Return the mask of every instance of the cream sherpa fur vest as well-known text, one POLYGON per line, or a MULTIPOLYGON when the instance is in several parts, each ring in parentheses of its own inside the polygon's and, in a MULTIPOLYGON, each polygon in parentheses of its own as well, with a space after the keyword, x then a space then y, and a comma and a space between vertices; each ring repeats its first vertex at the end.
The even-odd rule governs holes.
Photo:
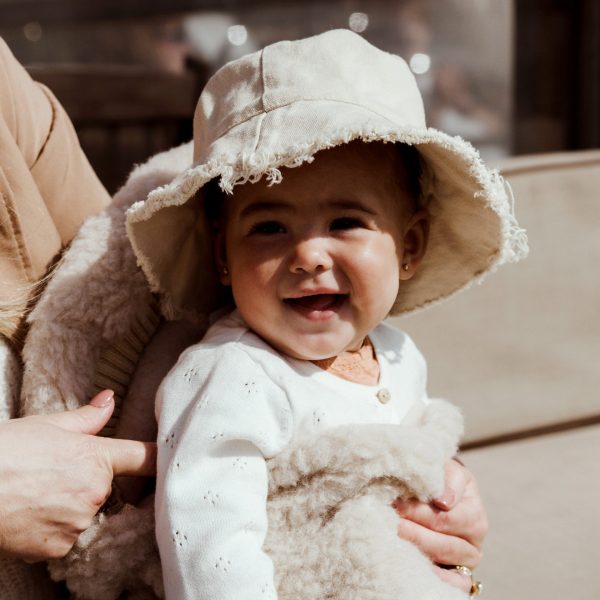
MULTIPOLYGON (((412 545, 396 537, 397 518, 390 504, 398 496, 427 499, 440 492, 443 485, 443 464, 455 453, 463 422, 457 410, 443 401, 432 401, 421 414, 413 413, 402 426, 381 425, 345 426, 297 442, 269 462, 270 482, 268 506, 269 528, 265 548, 274 560, 279 600, 353 600, 458 600, 467 596, 437 579, 428 560, 412 545)), ((111 384, 122 402, 123 415, 131 403, 146 408, 137 415, 136 430, 151 431, 154 414, 151 402, 157 381, 147 374, 167 372, 179 351, 199 334, 194 329, 176 328, 174 335, 153 334, 159 323, 152 310, 153 301, 144 277, 137 266, 123 227, 125 210, 158 185, 166 183, 191 163, 191 144, 158 155, 134 171, 107 211, 85 223, 30 317, 31 327, 23 353, 25 369, 22 391, 23 414, 48 413, 77 407, 94 392, 94 378, 99 386, 111 384), (128 380, 138 368, 132 384, 128 380)), ((152 501, 148 498, 136 507, 127 504, 118 514, 100 514, 66 558, 49 564, 54 579, 63 580, 79 599, 112 600, 126 592, 129 598, 159 598, 163 596, 159 560, 154 539, 152 501)), ((122 427, 118 434, 129 436, 122 427)))

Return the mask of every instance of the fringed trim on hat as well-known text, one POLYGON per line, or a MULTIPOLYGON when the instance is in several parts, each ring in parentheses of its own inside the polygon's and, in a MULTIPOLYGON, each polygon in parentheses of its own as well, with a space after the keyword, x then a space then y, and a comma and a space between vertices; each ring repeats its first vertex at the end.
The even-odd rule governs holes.
MULTIPOLYGON (((390 312, 391 315, 405 314, 431 307, 440 303, 475 285, 481 284, 489 274, 496 272, 499 267, 507 263, 516 263, 526 258, 529 252, 527 233, 525 229, 520 227, 516 219, 514 195, 509 182, 501 175, 497 169, 488 169, 481 160, 478 151, 467 142, 456 136, 453 140, 463 143, 470 149, 473 156, 473 161, 470 166, 470 173, 483 188, 475 194, 476 198, 488 199, 486 203, 498 216, 501 222, 503 244, 498 253, 491 257, 490 262, 487 269, 473 276, 471 280, 449 293, 445 294, 409 309, 399 310, 394 306, 390 312)), ((427 197, 434 190, 421 190, 427 197)), ((426 185, 432 185, 432 178, 425 180, 426 185)))
MULTIPOLYGON (((232 156, 223 155, 186 170, 168 184, 151 191, 146 201, 137 202, 128 210, 127 231, 139 263, 145 273, 152 290, 163 295, 162 310, 173 315, 182 315, 179 307, 174 306, 167 292, 163 289, 149 261, 137 243, 132 227, 134 223, 147 220, 162 208, 183 205, 205 184, 212 179, 220 178, 220 188, 227 193, 232 193, 234 186, 249 182, 254 183, 265 177, 271 186, 282 181, 281 168, 294 168, 313 161, 317 152, 357 140, 366 142, 401 143, 412 145, 425 145, 434 144, 452 153, 466 164, 469 173, 481 189, 473 197, 479 198, 499 216, 503 243, 498 253, 491 257, 489 265, 483 272, 475 273, 470 280, 438 298, 433 298, 419 305, 397 311, 392 308, 392 314, 405 313, 427 306, 480 282, 489 273, 505 262, 516 262, 528 256, 527 233, 516 222, 513 203, 508 201, 507 192, 512 199, 512 193, 498 172, 486 167, 482 161, 477 150, 469 143, 458 136, 450 136, 432 128, 399 127, 391 122, 390 128, 383 129, 375 125, 358 131, 345 129, 307 144, 297 144, 289 147, 285 153, 274 155, 260 151, 232 156)), ((423 191, 426 205, 428 196, 434 193, 432 180, 425 176, 423 191)))
MULTIPOLYGON (((506 222, 507 228, 505 232, 505 238, 507 241, 504 248, 503 257, 503 262, 515 263, 526 257, 529 251, 528 240, 525 228, 520 227, 516 219, 515 210, 515 201, 513 192, 509 182, 504 178, 500 174, 497 170, 492 170, 492 177, 496 180, 497 184, 503 186, 509 201, 509 209, 503 222, 506 222)), ((493 207, 498 213, 502 207, 493 207)))
MULTIPOLYGON (((139 201, 130 207, 128 222, 145 221, 163 207, 184 205, 205 183, 219 176, 221 189, 227 193, 232 193, 234 186, 249 182, 256 183, 264 176, 271 185, 280 183, 282 179, 281 168, 294 168, 313 161, 317 152, 344 144, 359 139, 365 142, 381 141, 394 143, 399 142, 413 145, 432 141, 430 136, 424 136, 423 131, 415 128, 406 128, 399 130, 395 125, 395 130, 381 131, 374 130, 362 131, 340 131, 326 139, 319 139, 307 144, 290 146, 285 153, 274 155, 260 151, 232 156, 225 155, 214 158, 203 164, 192 167, 182 173, 171 182, 152 191, 146 201, 139 201)), ((434 130, 426 130, 432 132, 439 133, 434 130)))

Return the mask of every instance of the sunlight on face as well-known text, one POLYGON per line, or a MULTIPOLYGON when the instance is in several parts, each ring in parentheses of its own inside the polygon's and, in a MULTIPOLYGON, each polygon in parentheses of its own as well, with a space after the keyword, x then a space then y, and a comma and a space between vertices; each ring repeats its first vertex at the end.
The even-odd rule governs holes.
POLYGON ((222 276, 223 283, 231 286, 236 305, 249 327, 277 350, 295 358, 314 360, 335 356, 346 350, 358 349, 371 330, 388 315, 398 293, 408 224, 412 215, 413 199, 399 183, 401 177, 391 144, 353 142, 315 155, 314 161, 292 169, 282 169, 283 181, 270 187, 264 181, 235 187, 233 196, 227 199, 224 224, 217 253, 229 272, 222 276))

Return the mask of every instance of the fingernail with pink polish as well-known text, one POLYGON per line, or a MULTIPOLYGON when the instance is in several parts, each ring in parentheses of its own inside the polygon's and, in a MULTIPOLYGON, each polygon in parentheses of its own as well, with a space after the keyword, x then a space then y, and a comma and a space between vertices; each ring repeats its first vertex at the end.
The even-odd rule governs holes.
POLYGON ((437 506, 446 509, 450 509, 454 506, 455 500, 455 494, 451 491, 446 491, 443 495, 438 498, 433 499, 433 503, 437 506))
POLYGON ((103 408, 109 405, 112 401, 115 393, 111 390, 104 390, 98 394, 91 400, 90 404, 94 406, 99 408, 103 408))

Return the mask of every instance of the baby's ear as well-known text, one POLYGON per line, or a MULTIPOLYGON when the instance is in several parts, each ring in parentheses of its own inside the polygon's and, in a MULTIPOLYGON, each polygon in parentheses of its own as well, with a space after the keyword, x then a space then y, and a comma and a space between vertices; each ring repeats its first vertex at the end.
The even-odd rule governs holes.
POLYGON ((414 276, 425 255, 429 236, 429 219, 426 211, 417 211, 410 219, 404 231, 403 246, 403 254, 401 262, 400 275, 400 280, 409 280, 414 276))
POLYGON ((221 284, 225 286, 231 286, 231 280, 227 263, 225 236, 224 231, 222 227, 215 227, 213 231, 213 249, 216 267, 221 284))

